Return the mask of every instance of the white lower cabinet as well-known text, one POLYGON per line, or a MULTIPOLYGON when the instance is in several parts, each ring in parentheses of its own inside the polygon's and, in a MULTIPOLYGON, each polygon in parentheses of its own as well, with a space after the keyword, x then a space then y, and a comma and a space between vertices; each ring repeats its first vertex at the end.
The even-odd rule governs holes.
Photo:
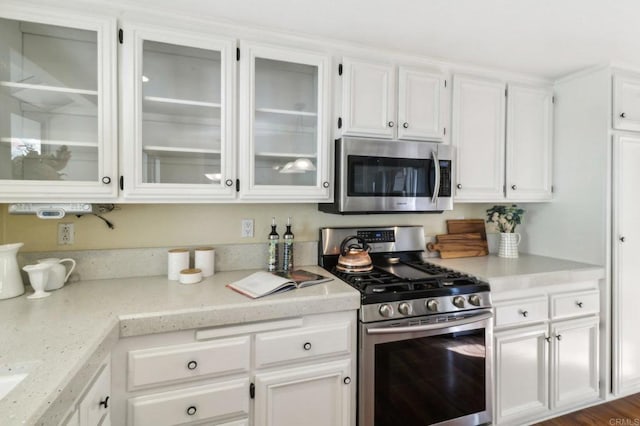
POLYGON ((310 426, 345 426, 351 424, 352 411, 351 398, 352 380, 350 359, 333 362, 263 373, 258 373, 255 378, 255 409, 254 426, 297 426, 301 425, 310 426))
POLYGON ((538 314, 547 310, 537 310, 538 315, 530 315, 532 305, 539 307, 542 296, 538 295, 500 301, 496 301, 496 330, 494 334, 495 360, 495 424, 521 424, 536 421, 560 411, 586 404, 597 400, 599 396, 599 319, 598 289, 547 294, 545 300, 551 307, 550 314, 542 317, 538 314), (520 313, 521 322, 512 321, 500 326, 498 313, 506 309, 520 313))
POLYGON ((82 393, 80 398, 74 404, 71 413, 62 424, 66 426, 107 426, 111 425, 110 413, 111 401, 111 364, 108 357, 101 365, 93 378, 87 387, 82 393))
POLYGON ((197 424, 221 426, 278 425, 355 425, 355 392, 356 312, 350 311, 262 322, 127 338, 121 339, 113 353, 113 405, 111 416, 114 424, 131 426, 197 424))

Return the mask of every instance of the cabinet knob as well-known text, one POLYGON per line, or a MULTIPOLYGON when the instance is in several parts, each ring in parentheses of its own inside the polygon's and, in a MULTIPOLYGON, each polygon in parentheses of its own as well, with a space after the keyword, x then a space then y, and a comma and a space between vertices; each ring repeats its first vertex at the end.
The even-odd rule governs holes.
POLYGON ((546 342, 550 342, 551 338, 550 336, 545 336, 545 338, 546 342))
POLYGON ((190 416, 192 416, 196 414, 197 410, 198 409, 194 406, 191 406, 187 408, 186 413, 190 416))
POLYGON ((626 238, 624 236, 620 236, 622 237, 619 237, 620 242, 625 242, 626 238))
POLYGON ((322 186, 325 188, 329 188, 330 184, 330 183, 326 181, 324 182, 323 182, 322 186))
POLYGON ((528 311, 524 310, 525 311, 520 311, 520 313, 523 317, 527 317, 528 315, 528 311))
POLYGON ((458 184, 456 185, 457 189, 461 189, 462 187, 462 185, 460 184, 458 184))
POLYGON ((110 184, 111 182, 111 178, 108 176, 103 176, 101 180, 103 184, 110 184))
POLYGON ((409 126, 410 125, 406 122, 403 123, 403 128, 407 129, 409 126))
POLYGON ((389 121, 388 123, 388 127, 393 128, 395 124, 393 121, 389 121))
POLYGON ((584 307, 583 306, 583 302, 576 302, 576 305, 580 308, 584 307))
POLYGON ((351 383, 351 378, 349 377, 345 377, 343 381, 343 383, 347 385, 351 383))
POLYGON ((198 365, 197 361, 193 360, 188 362, 187 367, 190 370, 194 370, 196 369, 198 365))
POLYGON ((513 190, 516 190, 517 188, 517 187, 515 184, 511 186, 512 191, 513 190))
POLYGON ((305 342, 303 346, 304 350, 310 350, 312 346, 310 342, 305 342))
POLYGON ((626 114, 627 113, 623 112, 619 114, 620 118, 626 118, 626 114))
POLYGON ((225 182, 226 186, 230 187, 231 186, 233 185, 233 181, 231 179, 227 179, 225 182))
POLYGON ((99 403, 99 407, 104 407, 106 410, 109 406, 109 401, 110 397, 108 396, 107 395, 105 399, 100 401, 99 403))
POLYGON ((556 338, 559 342, 561 340, 562 336, 558 334, 557 336, 556 334, 556 338))

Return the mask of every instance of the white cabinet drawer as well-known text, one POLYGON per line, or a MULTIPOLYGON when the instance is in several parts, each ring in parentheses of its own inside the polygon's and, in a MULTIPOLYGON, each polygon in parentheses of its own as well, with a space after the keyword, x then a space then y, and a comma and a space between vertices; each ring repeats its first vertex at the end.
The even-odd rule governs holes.
POLYGON ((196 422, 212 421, 217 418, 248 415, 249 405, 249 379, 242 379, 195 387, 133 398, 128 400, 128 418, 127 425, 132 426, 143 426, 152 425, 156 426, 173 425, 196 422))
POLYGON ((256 335, 255 347, 256 359, 256 367, 259 368, 280 363, 313 358, 330 355, 349 354, 351 346, 351 325, 349 321, 321 326, 305 327, 293 330, 263 333, 256 335))
POLYGON ((551 301, 552 319, 566 318, 599 313, 599 290, 591 290, 589 291, 577 292, 551 296, 551 301))
POLYGON ((512 325, 519 325, 544 321, 548 319, 548 306, 546 297, 538 297, 505 302, 495 305, 495 326, 498 327, 512 325))
POLYGON ((130 351, 128 355, 128 390, 131 391, 159 384, 164 384, 215 376, 245 372, 249 370, 250 356, 250 336, 243 336, 234 338, 220 339, 214 341, 193 343, 130 351))

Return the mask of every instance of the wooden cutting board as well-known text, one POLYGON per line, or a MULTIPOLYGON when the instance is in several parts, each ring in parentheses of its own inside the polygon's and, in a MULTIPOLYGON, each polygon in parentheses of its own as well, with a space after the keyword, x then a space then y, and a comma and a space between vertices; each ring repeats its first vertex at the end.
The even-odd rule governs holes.
POLYGON ((486 234, 485 223, 483 219, 456 219, 452 220, 447 220, 447 230, 448 234, 478 233, 481 233, 482 239, 486 240, 486 234))
POLYGON ((448 234, 436 235, 436 243, 429 243, 426 248, 430 251, 440 251, 440 257, 445 259, 452 258, 471 257, 488 255, 488 245, 486 239, 486 233, 484 220, 480 219, 467 219, 463 220, 447 220, 447 228, 448 234))

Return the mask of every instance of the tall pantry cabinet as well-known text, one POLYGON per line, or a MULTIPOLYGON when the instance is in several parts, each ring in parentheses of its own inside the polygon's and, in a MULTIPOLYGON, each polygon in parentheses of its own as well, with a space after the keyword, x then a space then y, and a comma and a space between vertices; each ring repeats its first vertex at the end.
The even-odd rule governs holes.
POLYGON ((531 220, 527 220, 528 249, 530 253, 564 258, 606 266, 607 278, 601 294, 602 318, 600 330, 604 342, 600 356, 605 373, 601 374, 605 391, 611 391, 615 397, 640 391, 640 336, 637 332, 636 302, 639 296, 637 281, 638 273, 637 259, 640 255, 640 228, 635 217, 640 206, 640 193, 636 190, 640 177, 636 169, 640 161, 640 99, 637 95, 640 87, 640 74, 608 67, 602 67, 567 77, 556 84, 556 119, 555 138, 554 203, 545 206, 531 205, 527 211, 531 220))

